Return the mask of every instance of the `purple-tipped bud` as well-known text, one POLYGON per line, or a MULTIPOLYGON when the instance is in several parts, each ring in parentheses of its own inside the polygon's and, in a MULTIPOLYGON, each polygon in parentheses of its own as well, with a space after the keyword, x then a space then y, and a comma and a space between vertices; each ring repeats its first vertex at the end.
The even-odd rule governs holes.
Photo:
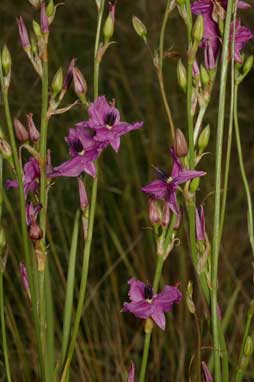
POLYGON ((194 60, 194 62, 192 68, 192 73, 194 77, 198 77, 200 75, 200 71, 199 66, 197 60, 194 60))
POLYGON ((11 159, 12 155, 12 153, 11 148, 9 144, 4 138, 0 138, 0 154, 1 154, 3 158, 8 160, 11 159))
POLYGON ((85 95, 87 91, 87 84, 85 79, 83 75, 80 70, 76 67, 74 67, 73 70, 73 77, 75 93, 79 96, 81 95, 85 95))
POLYGON ((156 200, 152 198, 150 198, 148 199, 149 209, 149 219, 152 224, 156 224, 160 223, 160 213, 158 205, 156 200))
POLYGON ((183 157, 185 157, 188 153, 188 146, 184 135, 182 131, 178 128, 177 128, 175 133, 174 144, 174 151, 178 158, 183 157))
POLYGON ((196 209, 196 237, 198 241, 204 241, 206 237, 205 217, 204 210, 204 209, 202 205, 197 208, 196 209))
POLYGON ((31 240, 36 241, 40 240, 43 236, 42 230, 41 229, 37 223, 36 222, 32 222, 32 223, 29 227, 29 236, 31 240))
POLYGON ((111 37, 112 37, 114 32, 115 14, 115 10, 116 4, 115 6, 115 1, 109 1, 108 7, 109 9, 109 13, 104 25, 103 31, 104 37, 106 43, 110 41, 111 37))
POLYGON ((211 374, 205 362, 203 361, 201 362, 203 374, 204 380, 204 382, 213 382, 213 379, 211 374))
POLYGON ((84 211, 88 206, 89 205, 88 198, 85 185, 81 178, 78 178, 79 195, 80 199, 80 206, 82 211, 84 211))
POLYGON ((18 19, 17 17, 17 21, 19 32, 20 38, 23 48, 24 49, 26 50, 30 48, 31 46, 29 37, 27 29, 23 20, 22 16, 21 15, 18 19))
POLYGON ((14 120, 14 128, 17 139, 22 143, 23 143, 29 140, 29 136, 28 132, 23 124, 16 118, 14 120))
POLYGON ((76 58, 73 58, 70 63, 68 68, 67 73, 64 79, 63 86, 63 90, 68 90, 69 86, 70 87, 73 77, 73 70, 75 66, 75 64, 77 60, 76 58))
POLYGON ((163 227, 167 227, 169 225, 170 219, 170 208, 169 203, 165 202, 163 207, 162 214, 162 219, 161 223, 163 227))
POLYGON ((41 4, 40 22, 40 24, 42 33, 46 34, 49 33, 49 26, 48 17, 46 11, 46 6, 44 0, 41 4))
POLYGON ((30 113, 26 115, 27 119, 27 123, 28 129, 29 137, 32 142, 37 142, 40 138, 40 134, 34 123, 33 119, 33 115, 34 114, 30 113))
POLYGON ((131 364, 128 374, 128 378, 127 382, 135 382, 135 366, 133 361, 132 360, 131 364))
POLYGON ((26 291, 26 292, 30 293, 28 277, 27 272, 25 265, 21 262, 20 265, 20 272, 21 278, 24 288, 26 291))

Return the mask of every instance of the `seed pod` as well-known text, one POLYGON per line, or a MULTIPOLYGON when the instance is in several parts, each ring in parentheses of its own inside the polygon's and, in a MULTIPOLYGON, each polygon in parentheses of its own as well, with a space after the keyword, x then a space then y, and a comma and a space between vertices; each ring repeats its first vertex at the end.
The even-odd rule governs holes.
POLYGON ((14 121, 14 128, 16 136, 19 141, 19 142, 23 143, 29 140, 29 136, 28 132, 25 127, 21 122, 19 119, 15 118, 14 121))
POLYGON ((52 92, 53 99, 54 98, 59 94, 62 89, 63 83, 63 71, 62 67, 60 67, 54 76, 51 86, 52 92))
POLYGON ((27 114, 27 123, 29 135, 31 141, 33 142, 37 142, 40 138, 40 133, 36 127, 34 122, 33 119, 33 115, 34 114, 31 113, 27 114))
POLYGON ((210 127, 208 124, 202 131, 199 137, 198 142, 198 146, 201 152, 203 152, 206 148, 208 145, 210 137, 210 127))
POLYGON ((146 42, 147 42, 147 29, 143 22, 137 17, 135 16, 133 16, 132 21, 133 26, 137 34, 146 42))
POLYGON ((204 22, 203 17, 202 15, 198 15, 195 21, 192 31, 192 36, 195 42, 196 41, 198 43, 202 40, 204 33, 204 22))

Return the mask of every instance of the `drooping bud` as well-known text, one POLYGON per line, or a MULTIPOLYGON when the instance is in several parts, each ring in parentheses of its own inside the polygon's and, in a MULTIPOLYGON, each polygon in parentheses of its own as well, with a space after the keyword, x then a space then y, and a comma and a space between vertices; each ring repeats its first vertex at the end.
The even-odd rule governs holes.
POLYGON ((63 71, 62 67, 60 67, 54 76, 51 86, 52 92, 53 99, 54 98, 59 94, 62 89, 63 85, 63 71))
POLYGON ((46 12, 46 8, 45 1, 42 1, 41 5, 40 22, 41 30, 43 34, 48 34, 49 32, 49 26, 48 17, 46 12))
POLYGON ((87 91, 87 84, 85 79, 83 75, 80 70, 76 67, 74 67, 73 70, 73 77, 75 93, 80 97, 81 96, 85 96, 87 91))
POLYGON ((8 160, 11 159, 12 155, 12 153, 11 148, 9 144, 4 138, 0 138, 0 154, 1 154, 3 158, 8 160))
POLYGON ((202 40, 204 33, 204 22, 202 14, 198 15, 196 19, 192 30, 192 34, 193 40, 197 42, 198 43, 202 40))
POLYGON ((204 241, 206 238, 206 233, 205 218, 204 209, 202 205, 201 205, 197 208, 196 209, 196 239, 199 241, 204 241))
POLYGON ((208 124, 202 131, 198 139, 198 146, 201 154, 204 150, 205 150, 208 145, 210 137, 210 127, 208 124))
POLYGON ((32 241, 36 241, 40 240, 43 236, 42 230, 36 222, 32 222, 32 223, 29 227, 28 232, 29 230, 29 236, 32 241))
POLYGON ((33 26, 33 30, 35 35, 38 39, 42 37, 42 33, 40 25, 35 20, 34 19, 32 24, 33 26))
POLYGON ((177 75, 178 83, 181 89, 185 92, 186 92, 187 84, 187 79, 186 70, 183 64, 181 59, 179 59, 177 65, 177 75))
POLYGON ((177 128, 175 133, 174 142, 174 151, 178 158, 185 157, 188 153, 188 146, 184 135, 182 131, 178 128, 177 128))
POLYGON ((193 286, 191 281, 189 281, 187 287, 186 298, 186 302, 188 309, 191 314, 195 314, 196 310, 195 305, 193 301, 193 286))
POLYGON ((21 122, 21 121, 16 118, 14 120, 14 128, 16 136, 19 141, 19 142, 23 143, 29 140, 29 136, 28 132, 25 127, 21 122))
POLYGON ((115 15, 115 3, 110 1, 109 4, 109 13, 104 25, 103 30, 103 32, 105 43, 108 43, 111 39, 113 35, 114 31, 115 15))
POLYGON ((21 43, 24 50, 29 50, 31 46, 29 37, 27 29, 23 19, 21 15, 18 19, 17 17, 17 21, 19 32, 21 43))
POLYGON ((40 6, 40 0, 28 0, 30 4, 36 8, 39 8, 40 6))
POLYGON ((147 29, 143 22, 137 17, 135 16, 133 16, 132 21, 133 26, 135 30, 139 37, 140 36, 147 44, 147 29))
POLYGON ((33 115, 34 114, 30 113, 26 115, 27 119, 27 123, 28 129, 29 137, 32 142, 37 142, 40 138, 40 134, 38 130, 35 125, 34 121, 33 120, 33 115))
POLYGON ((203 67, 205 66, 201 65, 200 70, 201 77, 201 81, 204 86, 208 85, 210 81, 210 77, 208 71, 203 67))
POLYGON ((152 224, 156 224, 160 223, 160 211, 156 200, 152 198, 150 198, 148 199, 149 213, 149 219, 151 223, 152 224))
POLYGON ((195 193, 198 190, 200 182, 200 178, 195 178, 193 179, 192 179, 190 184, 189 189, 191 193, 195 193))
POLYGON ((89 205, 88 198, 85 185, 81 178, 78 178, 79 195, 80 201, 80 207, 83 212, 88 206, 89 205))
POLYGON ((73 77, 73 69, 77 60, 76 58, 73 58, 70 63, 68 68, 67 73, 64 79, 63 86, 63 90, 67 91, 71 84, 73 77))
POLYGON ((170 220, 170 210, 169 203, 165 202, 163 206, 162 215, 161 224, 164 228, 168 227, 170 220))
POLYGON ((10 73, 11 65, 12 64, 11 57, 9 50, 6 44, 5 44, 2 51, 2 66, 4 74, 6 77, 10 73))

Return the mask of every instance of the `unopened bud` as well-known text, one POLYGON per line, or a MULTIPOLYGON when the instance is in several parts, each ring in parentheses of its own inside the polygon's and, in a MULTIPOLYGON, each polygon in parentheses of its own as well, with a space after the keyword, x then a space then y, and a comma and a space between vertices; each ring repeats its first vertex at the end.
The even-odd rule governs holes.
POLYGON ((178 128, 177 128, 175 133, 174 142, 174 151, 178 158, 179 157, 185 157, 188 153, 188 146, 184 135, 182 131, 178 128))
POLYGON ((168 227, 170 220, 170 210, 169 203, 165 202, 163 208, 162 213, 162 217, 161 224, 164 228, 168 227))
POLYGON ((49 32, 49 26, 48 17, 46 12, 46 8, 45 1, 42 1, 41 5, 40 22, 41 30, 43 34, 48 34, 49 32))
POLYGON ((179 230, 180 227, 182 223, 182 210, 180 207, 179 210, 176 216, 176 221, 174 227, 174 229, 175 231, 179 230))
POLYGON ((200 68, 201 81, 204 86, 208 85, 210 81, 210 77, 208 72, 204 67, 202 64, 200 68))
POLYGON ((158 203, 155 199, 151 198, 148 199, 149 211, 149 219, 152 224, 158 224, 160 221, 160 212, 159 208, 158 203))
POLYGON ((19 142, 23 143, 29 140, 29 136, 28 132, 25 127, 21 122, 21 121, 16 118, 14 120, 14 128, 16 136, 19 141, 19 142))
POLYGON ((0 154, 1 154, 3 158, 8 160, 12 157, 12 153, 11 148, 9 144, 4 138, 0 138, 0 154))
POLYGON ((109 2, 109 13, 104 25, 103 31, 105 43, 108 43, 112 37, 114 32, 115 14, 115 3, 111 2, 109 2))
POLYGON ((137 17, 135 16, 133 16, 132 21, 133 26, 137 34, 146 42, 147 42, 147 29, 143 22, 137 17))
POLYGON ((19 32, 21 43, 24 50, 29 50, 30 48, 30 42, 29 37, 26 26, 22 17, 20 16, 21 17, 17 18, 17 21, 19 32))
POLYGON ((11 56, 8 48, 7 45, 4 45, 2 52, 2 66, 5 77, 6 76, 9 74, 11 67, 11 56))
POLYGON ((193 180, 191 181, 189 189, 191 193, 195 193, 198 190, 200 182, 200 178, 196 177, 198 178, 191 179, 193 180))
POLYGON ((85 95, 87 91, 87 84, 85 79, 83 75, 80 70, 76 67, 74 67, 73 70, 73 77, 75 93, 79 96, 81 95, 85 95))
POLYGON ((27 122, 29 137, 32 142, 37 142, 40 138, 40 134, 34 123, 33 119, 33 115, 34 114, 31 113, 27 114, 27 122))
POLYGON ((198 146, 201 152, 203 152, 203 150, 205 150, 208 145, 210 137, 210 127, 208 124, 202 131, 198 139, 198 146))
POLYGON ((179 59, 177 65, 177 75, 178 83, 181 89, 185 92, 186 92, 187 84, 187 79, 186 70, 183 64, 181 59, 179 59))
POLYGON ((198 64, 197 60, 194 60, 192 68, 192 71, 193 77, 199 77, 200 73, 199 65, 198 64))
POLYGON ((193 301, 193 286, 191 281, 189 281, 187 286, 186 301, 187 307, 191 314, 195 314, 196 311, 194 302, 193 301))
POLYGON ((52 91, 52 95, 54 98, 59 94, 62 89, 63 83, 63 71, 62 67, 60 67, 54 76, 53 80, 52 81, 51 87, 52 91))
POLYGON ((244 348, 244 355, 248 357, 252 355, 253 351, 253 341, 251 336, 248 336, 245 343, 244 348))
POLYGON ((195 21, 192 31, 192 36, 195 42, 196 41, 198 43, 202 40, 204 33, 204 22, 202 14, 198 15, 195 21))
POLYGON ((76 58, 73 58, 70 63, 68 68, 67 73, 64 79, 63 86, 63 90, 67 91, 70 86, 73 78, 73 69, 77 60, 76 58))
POLYGON ((248 73, 251 69, 253 65, 253 55, 250 55, 245 61, 243 67, 243 74, 245 75, 249 74, 248 73))
POLYGON ((38 39, 42 37, 42 33, 40 25, 35 20, 34 19, 32 24, 33 26, 33 30, 35 34, 35 35, 38 39))
POLYGON ((28 0, 30 4, 36 8, 39 8, 40 6, 40 0, 28 0))
POLYGON ((32 222, 32 223, 29 227, 29 236, 31 240, 36 241, 40 240, 43 236, 42 230, 41 229, 37 223, 36 222, 32 222))
POLYGON ((54 15, 55 11, 55 7, 54 2, 55 1, 51 0, 48 3, 48 4, 46 8, 46 13, 48 17, 49 18, 50 18, 54 15))
POLYGON ((80 207, 83 212, 88 206, 89 205, 88 198, 85 185, 81 178, 78 178, 79 195, 80 201, 80 207))

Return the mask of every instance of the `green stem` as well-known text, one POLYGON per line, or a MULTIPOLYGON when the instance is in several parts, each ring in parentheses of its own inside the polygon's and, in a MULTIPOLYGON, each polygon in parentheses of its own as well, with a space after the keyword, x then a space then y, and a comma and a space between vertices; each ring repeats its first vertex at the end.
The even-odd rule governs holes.
POLYGON ((4 300, 3 281, 3 272, 0 271, 0 315, 1 323, 2 341, 2 345, 4 357, 5 368, 6 372, 7 382, 11 382, 11 375, 9 362, 8 353, 8 348, 6 334, 6 330, 4 312, 4 300))
POLYGON ((228 64, 229 40, 231 16, 232 12, 233 0, 228 1, 224 31, 222 54, 222 64, 220 84, 220 88, 217 131, 216 148, 216 157, 215 180, 215 195, 214 218, 213 234, 212 257, 212 273, 211 280, 212 288, 211 292, 212 312, 213 343, 214 347, 215 377, 215 382, 221 382, 220 346, 220 338, 217 307, 218 307, 217 290, 218 268, 220 241, 220 208, 221 186, 221 175, 222 153, 224 122, 225 105, 226 87, 228 64))
MULTIPOLYGON (((61 377, 61 382, 65 382, 67 377, 75 346, 78 334, 80 321, 81 320, 86 292, 87 282, 89 267, 90 258, 94 224, 96 205, 97 198, 98 180, 98 166, 96 166, 97 174, 93 182, 91 197, 89 217, 87 237, 84 249, 82 269, 82 273, 79 296, 77 310, 73 328, 72 335, 69 346, 63 370, 61 377)), ((98 15, 97 29, 96 34, 94 54, 94 98, 97 99, 99 92, 99 75, 100 61, 97 56, 99 47, 100 35, 104 8, 105 0, 102 0, 101 3, 98 15)))
POLYGON ((248 224, 248 230, 250 243, 253 255, 254 255, 254 242, 253 219, 253 208, 252 203, 251 194, 246 173, 245 170, 243 156, 242 151, 242 147, 239 129, 238 118, 237 108, 238 98, 238 85, 235 85, 234 92, 234 123, 236 138, 238 156, 240 168, 242 179, 244 185, 248 207, 248 212, 247 216, 248 224))
POLYGON ((139 382, 143 382, 145 381, 145 377, 147 365, 148 358, 150 345, 152 332, 148 333, 146 333, 145 338, 143 354, 142 358, 141 369, 139 378, 139 382))

